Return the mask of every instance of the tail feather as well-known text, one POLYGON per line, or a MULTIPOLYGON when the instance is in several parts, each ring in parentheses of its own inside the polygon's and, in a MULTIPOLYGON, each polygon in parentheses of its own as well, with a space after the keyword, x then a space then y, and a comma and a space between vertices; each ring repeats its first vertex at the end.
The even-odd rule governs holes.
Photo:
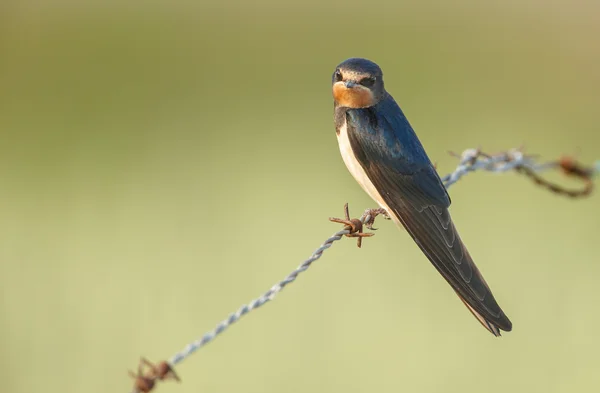
POLYGON ((495 325, 489 321, 487 320, 481 315, 462 298, 458 292, 456 292, 459 297, 461 300, 467 307, 475 317, 482 325, 484 327, 489 331, 496 337, 500 337, 501 335, 499 328, 495 325))

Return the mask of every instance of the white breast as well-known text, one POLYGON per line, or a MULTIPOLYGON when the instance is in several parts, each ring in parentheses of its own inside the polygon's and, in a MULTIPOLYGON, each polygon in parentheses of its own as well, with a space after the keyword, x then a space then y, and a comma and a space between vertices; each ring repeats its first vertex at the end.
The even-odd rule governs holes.
POLYGON ((361 165, 356 159, 349 141, 346 122, 344 120, 344 123, 340 129, 338 136, 338 142, 341 154, 344 162, 350 172, 363 189, 365 190, 370 197, 389 213, 390 209, 384 201, 379 192, 368 177, 361 165))

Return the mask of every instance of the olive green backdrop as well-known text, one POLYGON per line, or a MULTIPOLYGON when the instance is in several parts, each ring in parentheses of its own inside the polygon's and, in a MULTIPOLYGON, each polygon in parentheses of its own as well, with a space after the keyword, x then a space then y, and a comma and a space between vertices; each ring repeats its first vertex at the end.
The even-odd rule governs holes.
MULTIPOLYGON (((133 369, 140 355, 164 360, 290 272, 338 227, 326 218, 341 215, 346 201, 355 215, 374 205, 349 175, 339 155, 333 127, 330 78, 336 64, 354 55, 371 58, 383 67, 387 87, 401 105, 442 174, 453 169, 457 161, 446 153, 480 145, 490 153, 522 145, 548 159, 575 152, 584 163, 600 158, 597 109, 600 101, 600 7, 583 1, 424 2, 240 1, 37 1, 2 0, 0 14, 0 392, 129 392, 127 369, 133 369)), ((249 316, 178 367, 183 384, 160 384, 159 392, 490 392, 584 392, 599 387, 599 196, 577 201, 550 194, 516 174, 474 174, 451 189, 453 216, 465 242, 515 328, 498 340, 482 329, 405 233, 381 219, 378 233, 359 250, 353 241, 338 242, 315 266, 272 303, 249 316)))

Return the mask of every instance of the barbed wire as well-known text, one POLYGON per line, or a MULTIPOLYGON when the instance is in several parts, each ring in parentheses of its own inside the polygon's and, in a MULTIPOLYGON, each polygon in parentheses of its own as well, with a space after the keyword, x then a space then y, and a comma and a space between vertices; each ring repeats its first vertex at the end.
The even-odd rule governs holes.
MULTIPOLYGON (((593 189, 593 179, 600 171, 600 159, 591 167, 583 166, 571 157, 566 156, 554 161, 538 163, 535 156, 527 155, 519 148, 496 154, 485 154, 479 149, 468 149, 459 154, 449 153, 459 158, 459 163, 453 172, 441 178, 447 189, 468 174, 479 170, 499 173, 514 171, 525 175, 537 184, 556 194, 577 198, 590 195, 593 189), (579 179, 585 184, 582 189, 568 189, 550 182, 543 178, 541 174, 545 171, 559 169, 568 176, 579 179)), ((344 219, 330 218, 331 221, 344 224, 344 228, 336 232, 322 243, 311 255, 286 277, 257 298, 242 306, 201 337, 186 346, 167 361, 163 361, 155 365, 141 357, 137 373, 129 372, 135 381, 132 393, 146 393, 151 391, 159 380, 173 379, 179 382, 179 378, 174 372, 173 367, 210 342, 245 315, 269 302, 287 286, 293 282, 329 249, 334 242, 341 240, 344 236, 357 238, 359 248, 363 237, 373 236, 373 233, 363 233, 363 225, 371 229, 377 215, 386 215, 383 209, 367 209, 360 218, 351 220, 346 203, 344 219), (148 368, 148 372, 143 372, 144 367, 148 368)))

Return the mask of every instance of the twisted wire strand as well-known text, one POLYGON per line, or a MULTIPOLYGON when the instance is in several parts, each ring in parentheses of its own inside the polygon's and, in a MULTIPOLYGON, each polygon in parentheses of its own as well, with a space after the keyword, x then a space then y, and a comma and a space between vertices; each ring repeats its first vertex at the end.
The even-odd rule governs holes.
MULTIPOLYGON (((257 298, 242 306, 201 337, 189 344, 169 359, 167 363, 171 367, 176 365, 207 344, 212 341, 229 327, 251 311, 259 308, 273 299, 287 286, 295 281, 300 274, 304 272, 316 261, 337 241, 341 240, 344 236, 351 233, 351 229, 347 226, 336 232, 322 243, 311 255, 286 277, 257 298)), ((443 177, 442 180, 446 188, 449 188, 469 173, 480 170, 499 173, 515 170, 524 170, 535 175, 548 170, 562 167, 568 175, 570 173, 559 161, 537 164, 533 157, 525 155, 520 149, 513 149, 506 152, 494 155, 483 154, 479 149, 467 149, 461 154, 459 163, 453 172, 443 177)), ((596 161, 593 167, 583 169, 579 166, 573 168, 583 171, 584 175, 573 175, 589 181, 600 172, 600 161, 596 161)), ((371 210, 367 210, 360 218, 361 223, 370 222, 374 217, 370 215, 371 210)), ((133 389, 132 393, 138 393, 141 391, 133 389)), ((590 190, 585 195, 589 194, 590 190)))
POLYGON ((305 271, 317 260, 321 257, 324 251, 331 247, 334 242, 340 240, 345 235, 350 233, 349 229, 344 229, 337 232, 330 237, 320 246, 316 249, 310 257, 306 260, 284 279, 276 284, 263 294, 249 303, 240 307, 239 309, 217 325, 214 329, 208 332, 201 338, 187 345, 183 350, 172 357, 169 361, 170 365, 175 365, 183 360, 200 348, 211 341, 238 320, 249 312, 260 307, 270 301, 289 284, 295 281, 299 274, 305 271))

